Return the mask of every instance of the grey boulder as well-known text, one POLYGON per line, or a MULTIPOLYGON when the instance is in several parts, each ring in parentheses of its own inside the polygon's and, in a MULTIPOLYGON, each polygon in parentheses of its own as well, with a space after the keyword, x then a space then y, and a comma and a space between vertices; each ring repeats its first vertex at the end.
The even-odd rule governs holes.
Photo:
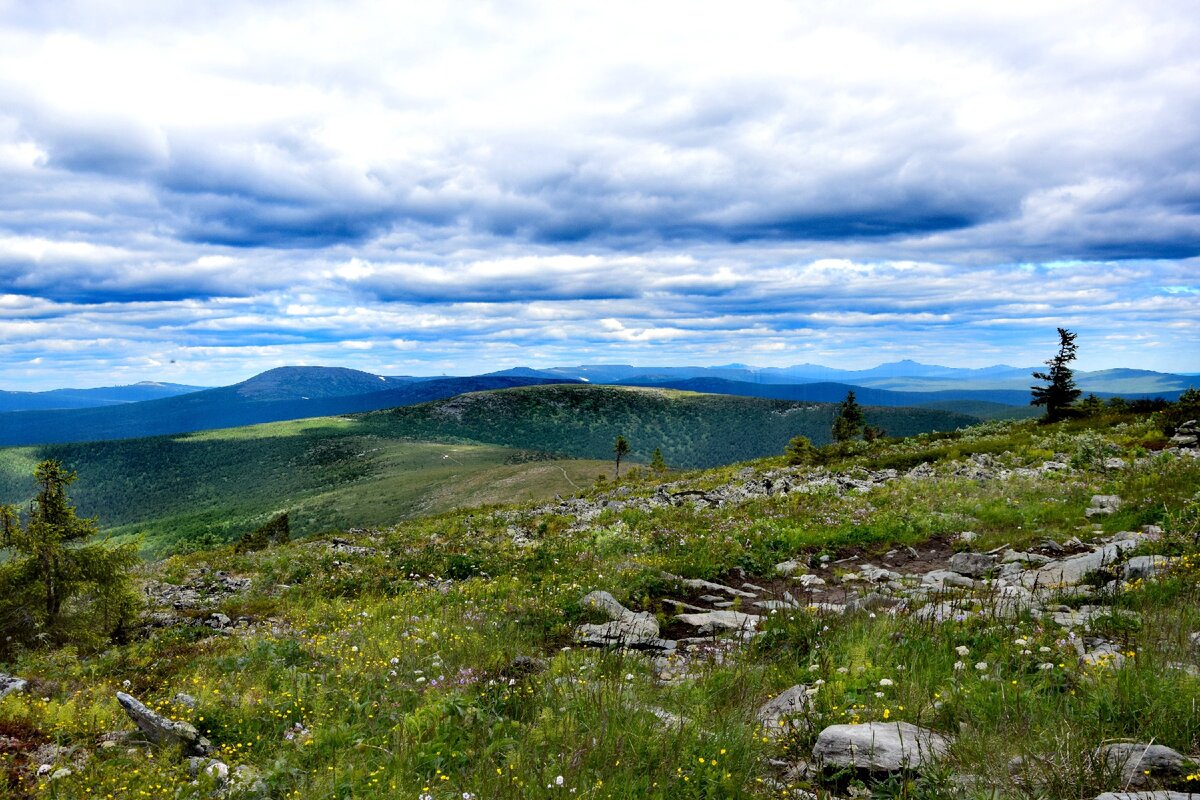
POLYGON ((1096 750, 1096 759, 1112 769, 1121 771, 1121 782, 1124 787, 1139 789, 1149 787, 1165 779, 1169 781, 1189 773, 1191 764, 1187 758, 1173 749, 1162 745, 1138 743, 1114 743, 1102 746, 1096 750))
POLYGON ((822 730, 813 749, 813 759, 822 765, 843 768, 852 768, 874 772, 893 772, 901 770, 918 770, 931 765, 946 754, 950 743, 948 739, 932 731, 904 722, 891 723, 872 722, 858 725, 845 724, 833 725, 822 730))
POLYGON ((118 701, 127 714, 142 732, 152 743, 163 746, 179 746, 187 755, 206 756, 211 750, 211 743, 199 734, 195 727, 184 721, 171 720, 153 711, 131 696, 123 692, 118 692, 116 696, 118 701))

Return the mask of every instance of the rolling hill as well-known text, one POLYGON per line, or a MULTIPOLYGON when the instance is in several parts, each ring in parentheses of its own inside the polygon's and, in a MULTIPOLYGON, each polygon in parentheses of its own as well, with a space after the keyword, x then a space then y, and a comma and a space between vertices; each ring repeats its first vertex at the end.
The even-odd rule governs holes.
MULTIPOLYGON (((611 469, 611 446, 618 432, 632 443, 631 461, 646 461, 657 446, 673 467, 693 467, 723 464, 781 452, 790 437, 803 433, 819 443, 827 441, 835 406, 641 388, 556 384, 471 393, 439 401, 352 416, 298 420, 173 436, 0 448, 0 503, 25 502, 33 491, 31 470, 40 459, 55 458, 80 472, 72 491, 82 515, 98 515, 104 529, 121 537, 145 533, 147 553, 157 554, 235 538, 279 511, 288 510, 298 535, 327 529, 388 524, 409 516, 465 506, 547 497, 578 488, 611 469)), ((867 408, 867 419, 897 435, 954 428, 977 421, 972 417, 927 409, 867 408)))
POLYGON ((132 438, 233 427, 275 421, 368 411, 446 398, 465 392, 502 388, 548 382, 544 379, 509 377, 446 378, 425 380, 384 377, 348 369, 320 367, 286 367, 270 370, 241 383, 158 400, 87 409, 12 412, 0 414, 0 445, 23 445, 132 438))
MULTIPOLYGON (((614 437, 621 433, 631 442, 633 458, 647 460, 655 448, 660 448, 668 463, 675 467, 699 468, 781 453, 789 438, 802 433, 818 444, 828 443, 836 405, 699 393, 656 388, 571 385, 565 384, 466 394, 445 401, 371 413, 360 417, 363 428, 384 436, 427 440, 488 442, 584 458, 609 458, 614 437)), ((978 422, 976 417, 932 409, 867 407, 868 422, 883 427, 890 435, 903 436, 934 430, 948 430, 978 422)))

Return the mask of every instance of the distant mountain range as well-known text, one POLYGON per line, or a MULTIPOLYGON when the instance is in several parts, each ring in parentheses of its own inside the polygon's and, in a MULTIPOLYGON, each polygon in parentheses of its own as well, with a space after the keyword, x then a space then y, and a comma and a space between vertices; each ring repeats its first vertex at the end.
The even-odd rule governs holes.
MULTIPOLYGON (((80 390, 64 389, 38 393, 0 392, 0 446, 117 439, 179 433, 309 417, 366 412, 438 400, 468 392, 556 383, 583 383, 637 386, 790 401, 830 403, 840 401, 852 389, 864 406, 919 407, 982 419, 1036 416, 1028 401, 1033 369, 1000 365, 978 369, 960 369, 900 360, 867 370, 843 370, 808 364, 784 368, 755 368, 740 364, 711 367, 638 367, 627 365, 585 365, 544 369, 516 368, 479 376, 427 378, 377 375, 345 368, 315 367, 280 367, 228 387, 208 388, 162 383, 80 390)), ((1075 373, 1081 390, 1107 396, 1176 398, 1184 389, 1200 383, 1196 376, 1127 369, 1075 373)))
MULTIPOLYGON (((594 383, 652 385, 692 379, 717 379, 742 383, 774 385, 796 385, 816 383, 834 383, 904 392, 971 391, 1016 392, 1020 395, 977 396, 973 398, 1015 405, 1027 404, 1029 388, 1034 382, 1031 374, 1042 367, 1016 367, 1001 365, 975 369, 938 366, 903 360, 864 370, 845 370, 809 364, 780 368, 759 368, 738 364, 710 367, 638 367, 627 365, 586 365, 540 369, 518 368, 490 374, 548 378, 556 377, 576 379, 594 383)), ((1083 391, 1109 395, 1174 397, 1180 392, 1199 383, 1196 376, 1123 368, 1088 372, 1075 371, 1076 381, 1083 391)))
POLYGON ((22 392, 0 391, 0 412, 32 410, 87 408, 137 402, 176 396, 201 390, 206 387, 191 386, 171 383, 142 382, 132 385, 83 389, 59 389, 41 392, 22 392))

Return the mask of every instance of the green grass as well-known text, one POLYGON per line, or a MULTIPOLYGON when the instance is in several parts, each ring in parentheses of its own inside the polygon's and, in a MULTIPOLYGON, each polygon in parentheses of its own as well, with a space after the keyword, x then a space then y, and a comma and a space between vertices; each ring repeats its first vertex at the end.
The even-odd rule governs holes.
MULTIPOLYGON (((1156 429, 1154 419, 1128 418, 1072 425, 994 424, 951 435, 874 443, 832 465, 839 471, 910 454, 933 464, 934 476, 843 495, 822 491, 698 510, 690 507, 608 510, 587 524, 522 506, 446 512, 402 522, 368 541, 377 553, 350 557, 307 542, 238 555, 230 547, 172 558, 151 569, 174 581, 200 566, 254 578, 250 594, 225 601, 226 614, 252 613, 264 624, 252 635, 212 636, 193 627, 160 630, 100 653, 25 650, 3 669, 34 680, 36 691, 0 700, 0 727, 95 751, 87 766, 53 784, 53 797, 200 798, 210 787, 192 785, 186 763, 166 752, 152 759, 120 749, 94 750, 97 734, 129 727, 112 696, 128 680, 128 692, 202 729, 228 764, 254 766, 275 798, 437 798, 769 798, 798 787, 846 796, 851 787, 881 797, 978 797, 992 794, 954 788, 952 773, 991 785, 999 798, 1089 798, 1114 787, 1113 777, 1087 759, 1094 747, 1112 740, 1156 741, 1190 754, 1200 749, 1199 678, 1170 665, 1189 660, 1188 634, 1200 629, 1200 555, 1187 529, 1199 515, 1200 461, 1157 456, 1119 472, 1086 466, 1097 437, 1128 459, 1156 429), (939 622, 866 611, 828 618, 801 610, 769 616, 763 637, 723 658, 696 661, 690 680, 661 684, 649 657, 570 647, 572 626, 587 617, 579 598, 592 589, 608 589, 629 606, 666 615, 660 601, 681 591, 665 573, 730 580, 739 567, 751 581, 766 581, 776 561, 828 554, 870 556, 970 529, 979 533, 975 548, 1095 534, 1081 513, 1092 493, 1116 493, 1127 500, 1122 513, 1100 523, 1106 532, 1155 521, 1169 527, 1155 548, 1189 559, 1162 579, 1131 584, 1114 601, 1115 607, 1139 614, 1137 624, 1112 619, 1101 627, 1129 658, 1122 671, 1083 667, 1062 628, 1026 613, 1006 622, 979 613, 939 622), (870 783, 849 774, 777 786, 769 761, 804 757, 823 725, 887 719, 910 721, 955 737, 947 763, 924 777, 902 776, 870 783), (753 724, 755 708, 797 681, 815 687, 812 727, 772 741, 753 724), (1056 454, 1086 465, 1066 475, 1051 473, 982 481, 956 474, 971 453, 988 453, 1002 469, 1027 469, 1056 454), (1032 785, 1013 782, 1007 770, 1014 756, 1030 758, 1032 785), (517 655, 540 658, 545 670, 526 675, 507 670, 517 655), (651 708, 687 718, 664 727, 651 708), (194 710, 171 700, 181 690, 197 698, 194 710)), ((746 464, 671 477, 692 488, 729 482, 746 464)), ((237 434, 242 445, 306 440, 306 436, 237 434)), ((646 478, 625 483, 631 496, 651 495, 658 487, 646 478)), ((378 458, 417 459, 421 450, 403 449, 378 458)), ((755 470, 778 469, 779 459, 748 465, 755 470)), ((23 786, 51 797, 45 781, 23 786)))

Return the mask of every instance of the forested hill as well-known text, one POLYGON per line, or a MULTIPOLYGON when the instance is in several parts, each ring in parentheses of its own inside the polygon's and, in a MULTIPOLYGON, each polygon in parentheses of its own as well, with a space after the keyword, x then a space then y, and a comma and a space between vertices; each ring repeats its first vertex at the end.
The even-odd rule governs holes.
MULTIPOLYGON (((660 448, 669 465, 684 468, 706 467, 780 453, 792 436, 806 435, 816 444, 828 443, 837 406, 833 404, 806 403, 645 388, 575 385, 550 385, 462 395, 448 400, 362 415, 360 432, 419 440, 459 440, 500 444, 584 458, 609 458, 615 437, 620 433, 630 441, 633 460, 648 460, 655 448, 660 448)), ((867 407, 866 414, 869 423, 883 428, 890 436, 906 436, 934 430, 950 430, 978 422, 979 418, 932 409, 867 407)))
POLYGON ((361 412, 430 401, 468 392, 550 382, 542 378, 482 376, 405 382, 337 368, 284 368, 273 370, 242 383, 168 398, 108 407, 44 411, 25 411, 0 414, 0 445, 24 445, 123 439, 234 427, 277 421, 361 412))

